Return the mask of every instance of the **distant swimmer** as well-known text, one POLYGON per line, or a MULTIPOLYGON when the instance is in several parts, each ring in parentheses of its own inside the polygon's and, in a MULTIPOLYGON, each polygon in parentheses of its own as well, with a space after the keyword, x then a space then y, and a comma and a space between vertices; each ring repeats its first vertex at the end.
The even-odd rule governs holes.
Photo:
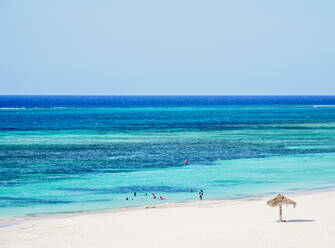
POLYGON ((136 192, 134 192, 134 197, 136 197, 136 192))
POLYGON ((129 200, 129 198, 127 196, 125 200, 129 200))
POLYGON ((151 198, 156 199, 156 196, 153 192, 151 198))
POLYGON ((162 196, 158 197, 161 199, 159 200, 165 200, 167 199, 162 197, 162 196))
POLYGON ((185 159, 184 164, 188 164, 188 160, 186 160, 185 159))
POLYGON ((193 189, 191 189, 190 192, 193 193, 193 189))

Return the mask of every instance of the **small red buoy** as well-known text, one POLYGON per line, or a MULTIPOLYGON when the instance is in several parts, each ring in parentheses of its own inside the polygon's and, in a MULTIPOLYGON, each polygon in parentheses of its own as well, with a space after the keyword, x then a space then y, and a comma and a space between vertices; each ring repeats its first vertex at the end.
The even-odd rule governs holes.
POLYGON ((188 160, 186 160, 185 159, 184 164, 188 164, 188 160))

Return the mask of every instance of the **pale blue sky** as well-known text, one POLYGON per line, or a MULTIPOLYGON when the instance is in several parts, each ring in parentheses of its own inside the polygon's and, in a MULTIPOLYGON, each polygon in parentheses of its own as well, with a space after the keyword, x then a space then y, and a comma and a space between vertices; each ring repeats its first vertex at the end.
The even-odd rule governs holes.
POLYGON ((59 0, 55 1, 37 0, 0 0, 0 94, 213 94, 217 95, 244 94, 335 94, 335 1, 284 0, 278 1, 249 1, 245 0, 223 1, 172 0, 166 1, 153 0, 129 1, 97 0, 93 1, 79 0, 59 0))

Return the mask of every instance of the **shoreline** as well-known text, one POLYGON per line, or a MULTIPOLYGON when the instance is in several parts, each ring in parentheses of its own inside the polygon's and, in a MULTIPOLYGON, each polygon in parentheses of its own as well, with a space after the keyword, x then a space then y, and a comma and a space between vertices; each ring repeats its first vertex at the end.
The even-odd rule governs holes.
MULTIPOLYGON (((266 202, 267 198, 274 197, 276 193, 264 193, 259 196, 251 197, 245 197, 233 199, 205 200, 207 199, 201 201, 199 200, 180 202, 171 202, 156 204, 141 206, 133 206, 129 207, 115 208, 99 210, 92 210, 74 211, 64 212, 46 213, 26 215, 22 216, 4 217, 0 217, 0 230, 16 225, 31 221, 38 220, 68 218, 84 215, 106 214, 121 213, 134 212, 143 210, 156 209, 174 208, 187 207, 206 207, 210 206, 214 204, 225 205, 230 205, 236 203, 255 201, 262 201, 266 202)), ((316 195, 330 192, 335 194, 335 186, 333 187, 327 187, 315 189, 288 192, 284 192, 283 194, 295 197, 303 197, 316 195)))
POLYGON ((278 207, 273 208, 265 204, 269 197, 234 200, 222 200, 168 204, 147 208, 143 207, 124 210, 112 210, 84 213, 41 216, 19 221, 8 226, 0 229, 0 246, 8 248, 35 247, 52 248, 70 248, 77 247, 81 248, 102 247, 135 247, 160 248, 183 247, 189 248, 206 247, 234 247, 238 248, 251 247, 270 247, 274 248, 287 247, 305 247, 309 248, 322 247, 331 248, 335 242, 335 238, 332 227, 335 220, 335 213, 332 208, 335 203, 335 190, 327 191, 314 191, 307 194, 299 192, 286 195, 297 203, 297 209, 291 206, 283 207, 283 215, 286 222, 278 222, 278 207))

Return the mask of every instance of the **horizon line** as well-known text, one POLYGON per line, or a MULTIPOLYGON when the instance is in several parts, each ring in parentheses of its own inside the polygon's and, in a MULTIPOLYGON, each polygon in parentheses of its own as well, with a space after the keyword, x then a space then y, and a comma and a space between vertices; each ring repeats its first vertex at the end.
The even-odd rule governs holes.
POLYGON ((0 96, 144 96, 142 97, 151 96, 163 96, 161 97, 168 96, 251 96, 255 97, 260 96, 270 96, 274 97, 281 96, 311 96, 321 96, 319 97, 326 96, 335 96, 335 94, 305 94, 296 94, 298 95, 290 94, 254 94, 256 95, 248 94, 221 94, 223 95, 217 94, 219 95, 213 94, 189 94, 191 95, 183 94, 0 94, 0 96))

